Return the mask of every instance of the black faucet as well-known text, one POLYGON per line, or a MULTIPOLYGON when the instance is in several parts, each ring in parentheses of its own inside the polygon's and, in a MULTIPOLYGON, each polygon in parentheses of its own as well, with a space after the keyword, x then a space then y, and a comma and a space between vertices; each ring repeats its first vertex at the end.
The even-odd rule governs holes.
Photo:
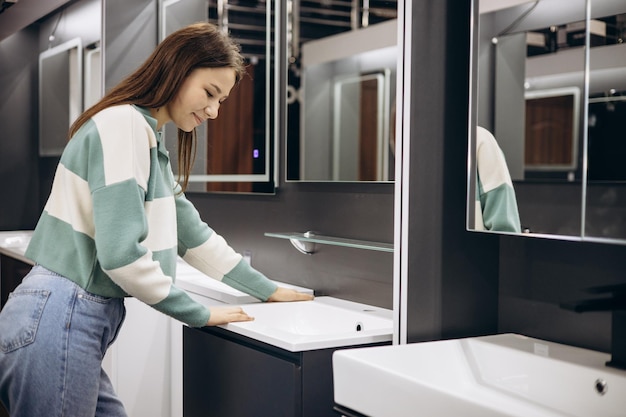
POLYGON ((562 308, 581 313, 593 311, 611 311, 612 315, 611 346, 611 359, 605 365, 621 369, 626 369, 626 284, 618 284, 616 285, 594 287, 587 289, 587 292, 595 294, 610 294, 610 296, 595 298, 560 304, 562 308))

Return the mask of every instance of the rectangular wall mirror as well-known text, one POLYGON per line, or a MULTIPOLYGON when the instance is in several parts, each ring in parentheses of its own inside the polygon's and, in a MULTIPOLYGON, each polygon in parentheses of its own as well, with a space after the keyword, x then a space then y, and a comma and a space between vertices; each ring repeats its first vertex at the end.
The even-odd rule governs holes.
MULTIPOLYGON (((240 46, 246 62, 248 74, 232 92, 229 98, 220 108, 220 116, 214 120, 209 120, 197 128, 198 141, 197 154, 190 181, 188 191, 195 192, 218 192, 273 193, 278 182, 275 170, 276 138, 276 76, 277 58, 274 52, 274 44, 280 30, 275 24, 275 16, 280 14, 275 1, 249 2, 221 0, 161 0, 160 5, 160 39, 180 28, 199 21, 208 21, 217 25, 232 36, 240 46)), ((164 132, 167 147, 170 153, 173 171, 177 173, 177 130, 175 126, 166 125, 164 132)))
POLYGON ((287 1, 290 14, 286 14, 288 71, 287 80, 287 120, 286 181, 319 182, 393 182, 395 150, 394 146, 396 70, 398 56, 397 43, 397 1, 363 1, 313 1, 287 1))
MULTIPOLYGON (((618 0, 518 0, 506 3, 489 0, 477 0, 477 22, 472 55, 473 69, 471 126, 482 126, 492 133, 504 157, 514 190, 522 231, 532 235, 571 239, 582 239, 626 237, 626 218, 623 192, 614 180, 619 176, 611 168, 619 166, 609 156, 618 154, 620 130, 614 116, 625 90, 626 74, 623 49, 625 4, 618 0)), ((476 131, 470 129, 470 177, 468 188, 468 230, 479 230, 477 216, 484 207, 486 192, 478 187, 476 149, 476 131)), ((492 232, 511 232, 491 228, 492 232)))
POLYGON ((67 142, 69 128, 72 122, 79 116, 83 109, 83 80, 82 43, 80 38, 75 38, 40 53, 39 58, 39 156, 60 156, 67 142))
POLYGON ((589 240, 609 241, 615 243, 626 243, 626 164, 626 142, 624 138, 626 130, 626 2, 617 0, 590 0, 590 5, 592 24, 591 43, 598 46, 590 48, 588 113, 587 182, 585 201, 584 239, 589 240))

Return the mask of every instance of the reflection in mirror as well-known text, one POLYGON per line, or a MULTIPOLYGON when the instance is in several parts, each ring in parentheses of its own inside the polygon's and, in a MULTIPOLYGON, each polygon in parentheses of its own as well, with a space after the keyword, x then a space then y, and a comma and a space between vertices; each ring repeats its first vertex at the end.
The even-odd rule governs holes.
MULTIPOLYGON (((475 42, 474 59, 477 66, 475 86, 473 123, 486 129, 493 134, 505 157, 517 201, 522 231, 536 234, 580 238, 582 231, 582 204, 586 121, 581 112, 586 103, 585 66, 585 21, 586 0, 568 0, 514 1, 515 7, 502 8, 503 2, 479 0, 478 35, 475 42)), ((472 136, 470 182, 468 189, 469 201, 476 201, 476 131, 472 136)), ((476 205, 468 205, 468 230, 480 230, 476 217, 476 205)), ((497 232, 511 232, 507 230, 491 229, 497 232)))
POLYGON ((495 138, 488 130, 479 126, 476 130, 476 183, 475 226, 476 230, 508 232, 517 233, 521 232, 521 226, 515 193, 509 171, 503 154, 495 138))
MULTIPOLYGON (((389 117, 382 116, 389 113, 389 87, 390 69, 386 68, 375 72, 339 79, 334 82, 333 95, 333 106, 334 110, 332 138, 333 154, 332 181, 383 181, 389 178, 388 162, 389 154, 389 117), (360 103, 359 107, 354 105, 360 103)), ((311 138, 315 131, 310 135, 306 133, 305 137, 311 138)), ((305 173, 304 178, 310 178, 305 173)))
POLYGON ((79 116, 83 109, 82 104, 83 97, 82 74, 83 65, 82 58, 82 43, 80 38, 76 38, 40 53, 39 60, 39 156, 60 156, 67 142, 67 133, 72 122, 79 116))
POLYGON ((102 76, 102 62, 101 49, 98 42, 96 42, 87 46, 86 49, 84 61, 84 70, 85 74, 84 79, 84 108, 87 109, 99 101, 102 96, 103 83, 102 76))
MULTIPOLYGON (((273 20, 275 1, 194 0, 162 0, 159 25, 161 39, 179 28, 198 21, 208 21, 217 25, 232 36, 240 46, 246 62, 248 74, 232 91, 228 99, 220 107, 220 113, 217 119, 207 121, 197 128, 197 154, 190 178, 188 191, 241 192, 273 193, 275 188, 274 160, 274 129, 272 124, 275 112, 274 76, 275 58, 273 47, 276 29, 273 20)), ((173 171, 177 173, 177 128, 167 124, 164 131, 166 146, 170 152, 173 171)))
POLYGON ((626 3, 622 0, 591 0, 591 40, 589 72, 588 127, 588 166, 584 237, 591 240, 598 239, 609 239, 615 242, 626 243, 626 136, 626 3))
POLYGON ((524 172, 544 171, 569 172, 575 172, 578 166, 580 110, 580 87, 567 87, 543 90, 527 91, 525 95, 525 108, 526 120, 525 125, 524 166, 524 172))
POLYGON ((395 100, 397 45, 397 1, 369 1, 369 7, 353 1, 289 1, 291 14, 287 15, 289 64, 287 94, 287 181, 326 181, 349 182, 369 181, 384 182, 393 180, 394 164, 394 150, 393 129, 395 125, 395 115, 392 104, 395 100))

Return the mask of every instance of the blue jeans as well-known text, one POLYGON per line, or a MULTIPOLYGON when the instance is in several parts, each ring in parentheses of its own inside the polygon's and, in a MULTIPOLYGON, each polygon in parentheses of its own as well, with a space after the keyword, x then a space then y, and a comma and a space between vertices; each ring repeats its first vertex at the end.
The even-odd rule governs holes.
POLYGON ((11 295, 9 299, 0 312, 0 399, 7 409, 11 417, 22 417, 45 416, 49 417, 126 416, 123 405, 117 397, 110 381, 101 366, 106 349, 114 340, 124 319, 125 311, 123 299, 107 298, 88 293, 69 280, 40 266, 35 266, 11 295))

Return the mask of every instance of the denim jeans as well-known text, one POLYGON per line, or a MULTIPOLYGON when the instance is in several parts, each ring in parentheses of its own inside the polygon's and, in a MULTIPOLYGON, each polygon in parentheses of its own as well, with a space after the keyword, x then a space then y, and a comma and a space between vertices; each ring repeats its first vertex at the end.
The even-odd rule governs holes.
POLYGON ((44 416, 48 417, 127 416, 123 406, 116 395, 109 379, 102 367, 102 361, 107 348, 114 340, 124 319, 125 311, 123 299, 107 298, 88 293, 71 281, 40 266, 35 266, 10 296, 0 313, 0 399, 7 409, 11 417, 44 416))

